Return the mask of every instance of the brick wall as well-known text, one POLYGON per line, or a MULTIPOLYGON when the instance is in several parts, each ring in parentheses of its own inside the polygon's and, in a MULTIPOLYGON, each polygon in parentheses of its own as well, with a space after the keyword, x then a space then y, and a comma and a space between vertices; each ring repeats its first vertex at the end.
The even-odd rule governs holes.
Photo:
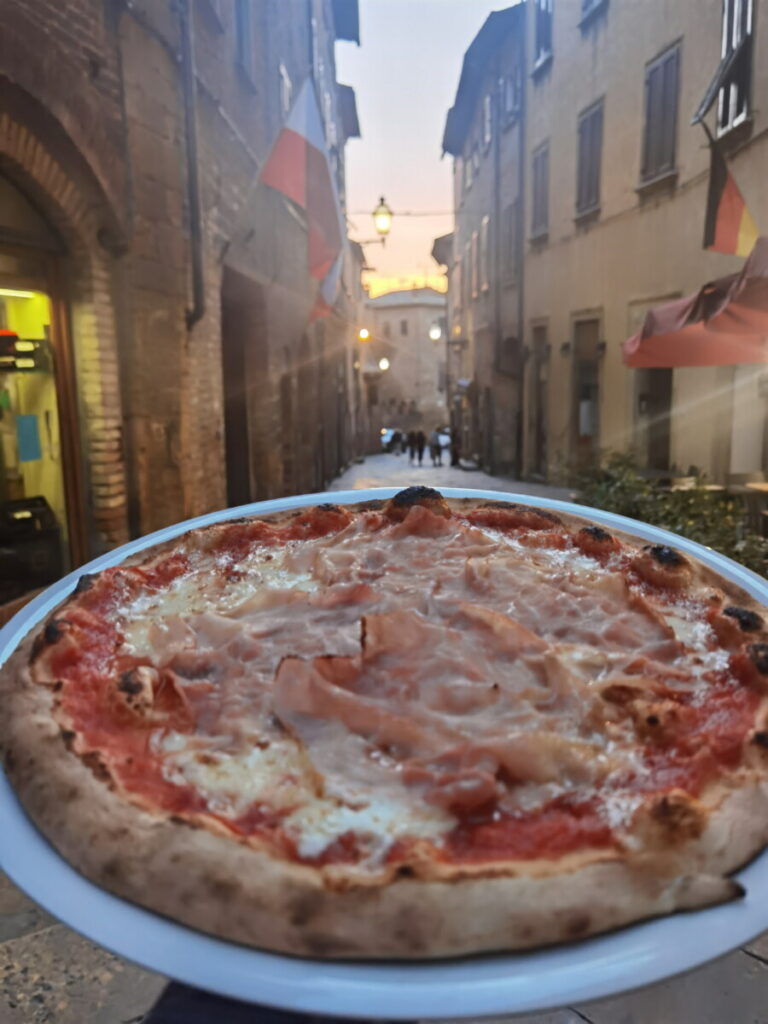
POLYGON ((137 534, 226 505, 225 386, 222 371, 222 283, 227 265, 238 272, 261 304, 262 315, 249 324, 248 425, 248 484, 252 500, 324 485, 351 456, 344 424, 349 399, 338 391, 352 335, 349 315, 308 326, 316 285, 307 274, 305 222, 281 196, 258 184, 258 174, 285 117, 279 87, 282 62, 297 93, 314 55, 322 54, 325 84, 335 77, 330 2, 317 0, 300 12, 274 0, 255 5, 253 42, 258 82, 248 83, 237 63, 233 5, 192 2, 197 84, 195 96, 202 212, 205 314, 190 331, 185 316, 192 303, 188 154, 177 8, 167 0, 135 0, 130 6, 101 0, 0 0, 0 172, 9 175, 59 231, 67 249, 62 265, 76 374, 84 482, 83 507, 91 555, 137 534), (316 30, 315 47, 311 45, 310 7, 316 30))

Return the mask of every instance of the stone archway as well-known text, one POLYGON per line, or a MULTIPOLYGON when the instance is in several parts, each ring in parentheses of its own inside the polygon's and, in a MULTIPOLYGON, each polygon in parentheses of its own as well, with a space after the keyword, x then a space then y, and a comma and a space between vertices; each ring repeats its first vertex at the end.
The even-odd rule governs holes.
POLYGON ((64 300, 60 331, 71 338, 72 365, 66 368, 77 396, 88 555, 94 555, 128 539, 127 499, 117 335, 112 295, 114 258, 123 250, 123 226, 85 158, 50 112, 29 94, 0 78, 0 171, 22 192, 61 236, 66 250, 60 268, 61 292, 64 300))

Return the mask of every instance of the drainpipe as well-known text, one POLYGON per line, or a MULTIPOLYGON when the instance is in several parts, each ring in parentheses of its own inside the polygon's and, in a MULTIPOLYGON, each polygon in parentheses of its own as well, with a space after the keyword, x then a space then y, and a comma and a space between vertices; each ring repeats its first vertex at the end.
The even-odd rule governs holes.
POLYGON ((189 331, 205 314, 205 288, 202 247, 202 226, 198 164, 198 148, 196 114, 196 79, 194 59, 194 40, 189 0, 179 0, 178 8, 181 42, 181 65, 184 102, 187 173, 187 194, 189 211, 192 279, 192 307, 186 311, 186 323, 189 331))
MULTIPOLYGON (((501 136, 503 91, 501 85, 501 49, 497 47, 494 60, 494 74, 495 86, 492 103, 493 157, 493 187, 494 289, 494 365, 497 371, 502 361, 503 335, 502 321, 501 248, 502 215, 501 204, 501 136)), ((491 407, 490 426, 492 433, 488 449, 490 457, 490 471, 494 476, 498 469, 498 462, 495 438, 496 426, 495 389, 491 394, 491 407)))
POLYGON ((524 307, 525 285, 525 227, 526 223, 525 190, 526 140, 527 128, 527 98, 528 78, 526 61, 527 57, 527 9, 523 14, 523 29, 521 34, 520 71, 521 82, 520 109, 518 124, 518 197, 517 220, 517 274, 518 363, 517 427, 516 434, 517 460, 517 477, 521 480, 525 463, 523 446, 525 437, 524 425, 525 405, 525 379, 526 365, 524 339, 525 334, 524 307))

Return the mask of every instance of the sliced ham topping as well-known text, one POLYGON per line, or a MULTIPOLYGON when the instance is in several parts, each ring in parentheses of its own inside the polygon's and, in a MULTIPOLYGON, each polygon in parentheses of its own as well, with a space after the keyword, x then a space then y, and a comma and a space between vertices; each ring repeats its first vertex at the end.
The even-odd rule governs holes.
MULTIPOLYGON (((94 700, 99 687, 61 699, 64 712, 87 722, 102 750, 112 714, 119 716, 115 737, 130 719, 154 754, 152 785, 170 806, 206 806, 236 831, 282 827, 301 856, 316 858, 340 844, 382 861, 393 842, 421 836, 438 843, 456 826, 465 839, 469 821, 504 822, 493 834, 509 834, 510 822, 534 813, 549 826, 565 812, 548 812, 553 801, 587 800, 592 833, 600 833, 601 800, 615 790, 617 808, 629 804, 622 786, 653 791, 655 779, 685 776, 676 758, 692 750, 714 772, 719 755, 700 753, 699 725, 725 721, 720 711, 704 714, 710 694, 737 685, 729 671, 763 693, 768 662, 761 642, 729 661, 698 606, 676 595, 667 581, 661 599, 635 577, 626 581, 619 542, 597 530, 572 537, 556 519, 514 508, 490 508, 464 518, 421 490, 411 501, 354 516, 333 506, 295 517, 285 528, 232 524, 217 531, 224 548, 200 537, 188 558, 160 569, 124 569, 109 576, 114 622, 107 630, 80 608, 67 615, 68 629, 87 632, 94 643, 79 646, 95 679, 122 679, 122 688, 112 685, 104 711, 94 700), (279 814, 270 816, 263 796, 282 778, 279 814), (310 797, 325 801, 314 819, 310 797), (186 784, 199 795, 180 794, 186 784)), ((53 679, 66 678, 75 657, 61 644, 49 668, 53 679)), ((106 605, 102 578, 82 595, 83 602, 106 605)), ((720 746, 732 756, 736 729, 732 725, 720 746)), ((126 780, 137 770, 115 754, 126 780)))

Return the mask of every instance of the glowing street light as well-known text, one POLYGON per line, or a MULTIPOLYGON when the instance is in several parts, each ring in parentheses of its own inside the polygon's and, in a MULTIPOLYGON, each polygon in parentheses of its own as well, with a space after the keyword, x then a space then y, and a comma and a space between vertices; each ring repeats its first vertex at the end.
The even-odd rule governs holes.
POLYGON ((390 362, 387 357, 382 357, 378 363, 379 369, 383 372, 387 370, 390 366, 390 362))
POLYGON ((440 340, 442 333, 441 328, 439 324, 433 324, 429 329, 429 337, 432 341, 436 341, 440 340))
POLYGON ((370 336, 370 331, 364 327, 359 329, 358 334, 358 339, 361 341, 365 341, 369 340, 370 336))
POLYGON ((392 211, 388 206, 383 196, 381 196, 378 206, 374 210, 372 214, 375 228, 381 239, 383 245, 385 238, 389 233, 391 228, 393 215, 392 211))

